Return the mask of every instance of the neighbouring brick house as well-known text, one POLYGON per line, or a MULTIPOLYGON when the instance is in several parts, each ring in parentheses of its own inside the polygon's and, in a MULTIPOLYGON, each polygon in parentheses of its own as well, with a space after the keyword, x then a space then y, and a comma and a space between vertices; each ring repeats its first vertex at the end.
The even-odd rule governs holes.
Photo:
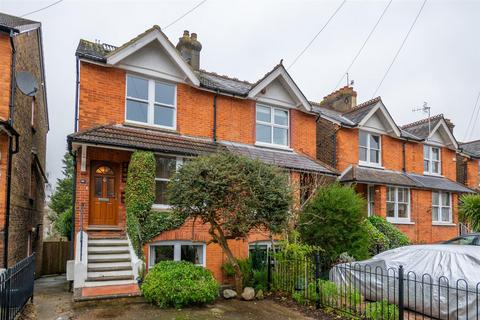
POLYGON ((340 181, 346 184, 356 184, 356 189, 367 198, 367 215, 381 215, 394 224, 415 243, 432 243, 454 237, 459 233, 458 216, 458 195, 473 191, 457 182, 456 158, 458 149, 458 144, 453 135, 453 124, 441 114, 399 127, 394 121, 380 97, 356 105, 356 92, 350 87, 345 87, 327 96, 321 103, 314 104, 314 108, 322 114, 317 124, 317 158, 333 166, 341 172, 340 181))
MULTIPOLYGON (((69 148, 76 156, 75 231, 75 267, 71 276, 77 297, 118 294, 133 294, 138 290, 135 282, 138 262, 125 236, 125 187, 129 160, 134 150, 150 150, 155 152, 157 161, 156 196, 154 210, 170 210, 165 193, 170 176, 186 159, 222 150, 242 155, 280 166, 289 172, 292 183, 302 186, 310 175, 319 175, 333 181, 338 175, 335 169, 316 160, 316 140, 315 131, 317 115, 281 63, 256 82, 251 83, 205 71, 200 69, 200 44, 195 33, 185 32, 175 48, 159 28, 155 26, 120 47, 81 40, 76 52, 78 73, 76 132, 68 137, 69 148)), ((218 244, 208 243, 210 239, 206 225, 196 224, 192 233, 192 221, 187 220, 182 227, 161 233, 143 248, 148 268, 160 260, 188 260, 209 268, 220 283, 226 282, 220 266, 227 260, 218 244)), ((238 258, 248 257, 250 245, 269 246, 269 232, 256 231, 251 233, 246 241, 230 241, 230 247, 238 258)), ((304 196, 297 191, 297 198, 304 196)))
POLYGON ((470 141, 472 142, 459 143, 459 147, 461 151, 457 156, 457 181, 479 192, 480 192, 480 140, 470 141))
POLYGON ((48 120, 42 42, 41 23, 0 13, 0 253, 0 266, 4 268, 13 265, 34 252, 37 252, 36 263, 37 275, 40 271, 43 233, 42 228, 46 178, 45 174, 46 140, 48 129, 48 120), (37 85, 36 92, 28 93, 22 92, 17 80, 28 74, 32 75, 37 85))

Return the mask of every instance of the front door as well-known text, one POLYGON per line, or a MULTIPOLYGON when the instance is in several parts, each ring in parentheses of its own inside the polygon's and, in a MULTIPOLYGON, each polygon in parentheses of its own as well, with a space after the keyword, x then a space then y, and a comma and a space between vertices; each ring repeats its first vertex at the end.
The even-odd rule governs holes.
POLYGON ((89 225, 116 225, 117 221, 117 210, 118 206, 117 199, 117 175, 115 170, 116 168, 112 164, 106 163, 99 163, 92 165, 92 171, 90 191, 90 204, 89 225))

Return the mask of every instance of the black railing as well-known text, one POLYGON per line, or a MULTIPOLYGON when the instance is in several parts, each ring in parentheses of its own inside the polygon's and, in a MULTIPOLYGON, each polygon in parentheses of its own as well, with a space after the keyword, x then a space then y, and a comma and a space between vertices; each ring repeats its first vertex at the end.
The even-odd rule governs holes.
POLYGON ((322 273, 319 254, 302 259, 273 259, 268 263, 269 287, 274 291, 279 291, 290 294, 292 298, 301 304, 331 309, 342 315, 368 319, 470 319, 480 319, 480 283, 470 283, 464 279, 452 281, 443 276, 436 278, 428 274, 417 275, 413 272, 405 272, 402 266, 387 269, 383 267, 360 263, 349 263, 337 265, 330 269, 328 273, 322 273))
POLYGON ((0 273, 0 320, 7 320, 14 319, 23 309, 30 298, 33 302, 33 294, 35 271, 35 253, 24 259, 12 267, 9 268, 0 273))

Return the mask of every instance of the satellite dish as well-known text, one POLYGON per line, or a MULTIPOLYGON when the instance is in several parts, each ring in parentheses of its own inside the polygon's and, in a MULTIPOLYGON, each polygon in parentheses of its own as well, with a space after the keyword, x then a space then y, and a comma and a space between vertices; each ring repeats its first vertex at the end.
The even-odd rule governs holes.
POLYGON ((37 81, 33 74, 27 71, 21 71, 16 74, 16 83, 18 87, 23 94, 27 96, 32 97, 36 95, 38 90, 38 86, 37 81))

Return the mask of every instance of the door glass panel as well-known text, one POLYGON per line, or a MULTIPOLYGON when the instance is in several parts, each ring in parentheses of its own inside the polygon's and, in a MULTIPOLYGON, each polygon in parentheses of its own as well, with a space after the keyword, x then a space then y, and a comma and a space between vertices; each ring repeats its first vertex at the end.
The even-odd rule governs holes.
POLYGON ((115 196, 115 178, 113 177, 106 177, 106 181, 107 195, 108 198, 114 198, 115 196))
POLYGON ((102 177, 98 176, 95 176, 94 179, 94 191, 95 197, 102 197, 102 181, 103 181, 102 177))

